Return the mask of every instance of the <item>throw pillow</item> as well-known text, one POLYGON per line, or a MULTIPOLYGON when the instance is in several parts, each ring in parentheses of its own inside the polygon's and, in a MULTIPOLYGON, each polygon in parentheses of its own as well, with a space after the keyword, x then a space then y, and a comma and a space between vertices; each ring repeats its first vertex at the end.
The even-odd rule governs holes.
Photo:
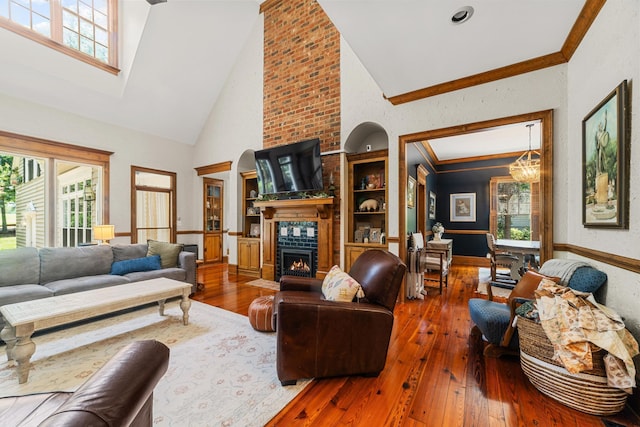
POLYGON ((177 244, 152 240, 148 240, 148 249, 147 256, 156 255, 160 255, 162 268, 170 268, 177 267, 178 263, 178 254, 182 251, 183 245, 181 244, 177 244))
POLYGON ((575 270, 569 281, 568 286, 572 289, 583 292, 594 293, 607 281, 607 274, 592 267, 584 266, 575 270))
POLYGON ((110 245, 113 253, 113 262, 145 257, 147 255, 148 247, 146 243, 141 243, 139 244, 114 244, 110 245))
POLYGON ((345 272, 341 270, 339 266, 334 265, 324 279, 322 285, 322 292, 325 298, 330 301, 351 302, 357 294, 360 299, 365 296, 359 283, 345 272))
POLYGON ((159 255, 155 255, 151 256, 113 262, 110 275, 122 275, 134 272, 158 270, 161 269, 161 260, 159 255))
POLYGON ((558 284, 561 278, 555 277, 549 277, 529 269, 516 285, 509 296, 509 301, 515 298, 535 299, 534 291, 536 290, 543 279, 549 279, 558 284))

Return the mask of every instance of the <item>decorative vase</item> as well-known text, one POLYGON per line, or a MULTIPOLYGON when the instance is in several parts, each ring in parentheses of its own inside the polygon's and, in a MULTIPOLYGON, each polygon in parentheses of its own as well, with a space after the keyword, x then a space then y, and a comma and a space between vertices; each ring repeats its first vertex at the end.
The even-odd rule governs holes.
POLYGON ((440 241, 442 236, 442 232, 437 232, 435 233, 434 234, 434 240, 436 241, 440 241))

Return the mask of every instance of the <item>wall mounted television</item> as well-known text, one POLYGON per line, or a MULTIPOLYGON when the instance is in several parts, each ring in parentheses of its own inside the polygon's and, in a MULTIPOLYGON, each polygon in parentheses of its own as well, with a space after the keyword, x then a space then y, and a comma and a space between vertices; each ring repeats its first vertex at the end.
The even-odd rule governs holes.
POLYGON ((256 151, 255 156, 258 186, 258 190, 260 195, 292 193, 314 191, 323 191, 322 166, 320 148, 320 140, 316 138, 256 151))

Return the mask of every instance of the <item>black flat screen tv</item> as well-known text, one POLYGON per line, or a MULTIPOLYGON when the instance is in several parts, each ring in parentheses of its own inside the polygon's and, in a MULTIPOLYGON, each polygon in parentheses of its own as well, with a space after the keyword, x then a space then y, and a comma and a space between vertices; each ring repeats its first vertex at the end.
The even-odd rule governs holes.
POLYGON ((270 194, 302 192, 323 190, 322 166, 320 148, 320 140, 316 138, 257 151, 255 153, 258 187, 259 194, 264 195, 270 194))

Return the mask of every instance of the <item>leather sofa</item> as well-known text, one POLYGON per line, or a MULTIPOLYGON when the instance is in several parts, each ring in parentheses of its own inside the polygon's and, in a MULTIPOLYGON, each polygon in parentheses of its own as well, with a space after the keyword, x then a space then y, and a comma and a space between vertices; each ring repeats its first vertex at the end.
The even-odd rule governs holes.
POLYGON ((153 426, 153 391, 167 369, 169 361, 169 348, 157 341, 149 340, 133 342, 119 352, 73 393, 46 393, 0 399, 0 416, 1 424, 7 426, 40 426, 44 427, 61 426, 153 426))
POLYGON ((275 294, 273 322, 276 332, 277 374, 282 385, 295 384, 298 379, 354 375, 377 376, 384 368, 394 320, 393 312, 400 287, 407 267, 396 255, 384 250, 372 249, 364 252, 354 262, 348 274, 362 286, 365 297, 357 301, 346 302, 330 301, 324 298, 322 291, 323 279, 286 276, 280 278, 280 291, 275 294))

